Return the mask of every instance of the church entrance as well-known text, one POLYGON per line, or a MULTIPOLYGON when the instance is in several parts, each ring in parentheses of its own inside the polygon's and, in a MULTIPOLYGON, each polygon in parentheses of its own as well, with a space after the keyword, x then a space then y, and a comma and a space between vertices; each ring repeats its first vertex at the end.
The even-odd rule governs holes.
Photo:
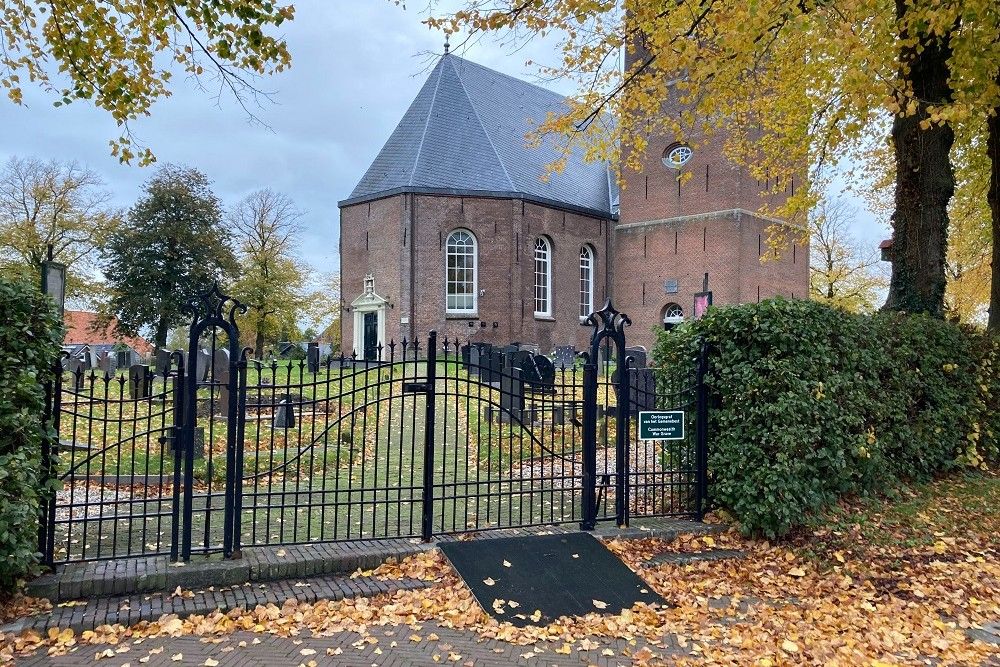
POLYGON ((382 361, 386 347, 386 338, 385 334, 387 299, 375 293, 375 276, 369 273, 365 278, 364 285, 364 292, 350 304, 353 315, 353 335, 352 348, 358 359, 366 361, 382 361))
POLYGON ((367 312, 363 314, 363 346, 364 360, 369 361, 378 359, 378 312, 367 312))

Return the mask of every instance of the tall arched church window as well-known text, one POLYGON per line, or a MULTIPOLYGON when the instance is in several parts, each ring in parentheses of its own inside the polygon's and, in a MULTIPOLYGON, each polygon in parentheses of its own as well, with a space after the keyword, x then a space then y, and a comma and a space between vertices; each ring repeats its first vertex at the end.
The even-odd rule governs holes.
POLYGON ((586 245, 581 247, 580 258, 580 319, 585 319, 588 315, 594 311, 594 299, 595 257, 594 252, 590 246, 586 245))
POLYGON ((535 277, 534 304, 534 315, 546 317, 552 315, 551 270, 552 256, 550 243, 546 238, 540 237, 535 240, 534 247, 534 273, 535 277))
POLYGON ((447 237, 446 246, 446 312, 457 314, 472 314, 477 312, 478 287, 477 282, 477 245, 475 237, 467 230, 460 229, 454 231, 447 237))

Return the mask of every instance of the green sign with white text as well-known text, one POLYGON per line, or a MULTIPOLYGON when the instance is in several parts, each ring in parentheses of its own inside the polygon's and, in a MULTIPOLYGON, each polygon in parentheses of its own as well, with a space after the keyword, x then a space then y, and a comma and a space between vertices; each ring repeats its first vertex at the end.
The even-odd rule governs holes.
POLYGON ((682 440, 685 436, 685 411, 639 411, 639 440, 682 440))

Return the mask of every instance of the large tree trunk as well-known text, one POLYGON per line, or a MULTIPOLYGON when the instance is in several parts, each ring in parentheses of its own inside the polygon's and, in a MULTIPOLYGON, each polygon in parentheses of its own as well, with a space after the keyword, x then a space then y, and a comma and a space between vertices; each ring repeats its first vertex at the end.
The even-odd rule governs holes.
POLYGON ((154 338, 154 342, 155 350, 158 351, 166 348, 167 339, 169 328, 165 317, 161 316, 158 321, 155 329, 154 338))
MULTIPOLYGON (((1000 107, 997 107, 993 116, 987 118, 987 153, 989 157, 991 166, 989 187, 987 198, 991 213, 992 227, 992 257, 990 303, 988 330, 994 334, 1000 334, 1000 107)), ((1000 85, 1000 74, 996 81, 1000 85)))
MULTIPOLYGON (((928 106, 946 103, 951 97, 948 61, 951 55, 951 49, 946 35, 942 38, 924 38, 919 46, 901 49, 900 61, 903 78, 911 83, 918 106, 917 113, 894 117, 892 133, 896 162, 895 210, 892 216, 894 239, 892 250, 892 272, 886 309, 927 313, 939 317, 943 316, 946 283, 945 266, 948 220, 947 207, 956 187, 949 155, 955 135, 950 125, 933 125, 923 130, 919 124, 928 117, 928 106)), ((904 17, 907 10, 906 0, 896 0, 898 18, 904 17)))

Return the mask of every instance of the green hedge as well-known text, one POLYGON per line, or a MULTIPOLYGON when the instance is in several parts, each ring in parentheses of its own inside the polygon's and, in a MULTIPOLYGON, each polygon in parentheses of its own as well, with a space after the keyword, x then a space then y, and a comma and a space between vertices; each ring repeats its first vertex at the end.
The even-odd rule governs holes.
POLYGON ((981 466, 997 457, 996 433, 1000 433, 1000 379, 994 369, 999 345, 982 333, 926 317, 884 313, 868 316, 854 315, 810 301, 776 299, 754 304, 712 309, 702 319, 659 334, 653 355, 657 366, 668 367, 690 363, 703 339, 711 346, 711 371, 708 378, 713 405, 710 411, 709 470, 711 498, 733 513, 747 533, 781 536, 845 494, 878 492, 906 480, 923 480, 936 473, 962 466, 981 466))
POLYGON ((37 564, 37 523, 39 500, 43 492, 39 471, 42 440, 46 436, 42 421, 45 405, 45 383, 50 380, 53 365, 58 356, 63 336, 62 325, 50 301, 34 286, 0 277, 0 379, 0 593, 8 593, 15 589, 19 581, 33 572, 37 564))

